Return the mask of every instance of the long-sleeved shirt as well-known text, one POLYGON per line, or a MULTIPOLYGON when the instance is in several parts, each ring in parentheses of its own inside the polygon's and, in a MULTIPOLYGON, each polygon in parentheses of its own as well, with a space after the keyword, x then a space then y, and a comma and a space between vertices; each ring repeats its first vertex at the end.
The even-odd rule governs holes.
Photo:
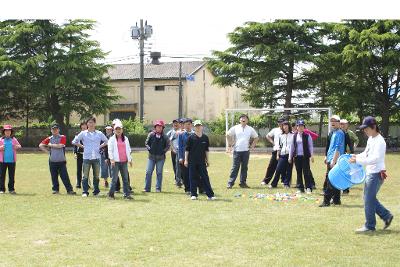
MULTIPOLYGON (((289 151, 289 159, 291 159, 295 156, 303 156, 304 154, 303 143, 302 134, 298 133, 297 134, 296 140, 293 139, 292 145, 289 151), (294 141, 297 145, 297 151, 296 155, 294 155, 295 151, 294 141)), ((308 136, 308 146, 310 154, 310 156, 313 156, 313 142, 311 136, 308 136)), ((305 134, 304 132, 303 134, 305 134)))
POLYGON ((337 129, 332 132, 326 157, 328 163, 332 163, 332 161, 337 150, 339 152, 339 156, 343 154, 344 154, 344 150, 345 138, 344 132, 340 129, 337 129))
POLYGON ((171 129, 167 134, 168 138, 169 137, 171 144, 172 152, 173 150, 176 154, 179 148, 178 139, 179 132, 178 134, 178 131, 180 130, 171 129))
POLYGON ((96 130, 92 132, 85 130, 80 133, 73 139, 72 144, 76 145, 80 143, 81 140, 84 146, 83 159, 89 159, 87 160, 95 159, 99 159, 101 158, 100 151, 100 147, 101 143, 103 143, 107 144, 108 140, 106 136, 100 131, 96 130))
POLYGON ((165 158, 165 154, 170 148, 170 141, 168 137, 163 133, 157 133, 153 131, 148 134, 147 140, 146 138, 145 145, 146 147, 149 152, 149 159, 157 161, 160 160, 164 160, 165 158))
POLYGON ((187 141, 190 135, 194 133, 193 131, 189 132, 188 132, 185 130, 179 134, 178 137, 178 156, 179 160, 184 160, 185 158, 185 152, 187 141))
POLYGON ((374 137, 369 137, 365 150, 360 154, 356 155, 356 162, 362 165, 366 165, 366 174, 378 173, 383 170, 385 170, 385 163, 386 143, 383 137, 379 134, 374 137))
POLYGON ((279 137, 279 147, 280 155, 288 155, 290 152, 291 146, 293 142, 293 134, 291 133, 287 133, 289 134, 281 134, 279 137))

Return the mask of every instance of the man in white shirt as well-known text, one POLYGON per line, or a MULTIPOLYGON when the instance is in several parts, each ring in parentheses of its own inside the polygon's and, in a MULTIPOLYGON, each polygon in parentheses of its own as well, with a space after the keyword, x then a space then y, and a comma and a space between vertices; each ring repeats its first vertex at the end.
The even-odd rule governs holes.
POLYGON ((273 145, 273 149, 270 161, 264 178, 261 183, 261 185, 267 185, 273 177, 276 170, 277 165, 278 161, 277 154, 278 151, 280 146, 279 143, 279 138, 282 132, 282 123, 286 120, 283 118, 279 118, 278 121, 278 127, 274 128, 268 133, 266 137, 269 142, 273 145))
POLYGON ((227 133, 227 138, 229 150, 233 147, 233 164, 228 182, 227 188, 230 189, 232 188, 239 172, 239 168, 241 169, 240 178, 240 182, 239 186, 243 188, 249 188, 246 182, 247 176, 248 164, 250 153, 250 149, 254 149, 258 140, 258 135, 252 127, 247 125, 249 120, 248 116, 246 114, 242 114, 239 119, 240 119, 240 124, 233 126, 227 133))

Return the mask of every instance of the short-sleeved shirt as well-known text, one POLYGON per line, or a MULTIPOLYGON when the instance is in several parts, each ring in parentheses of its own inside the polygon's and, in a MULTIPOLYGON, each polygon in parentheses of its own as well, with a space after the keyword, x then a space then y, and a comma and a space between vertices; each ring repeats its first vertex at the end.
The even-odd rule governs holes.
POLYGON ((190 152, 189 153, 188 158, 189 164, 205 164, 206 152, 209 151, 209 140, 208 136, 204 134, 200 137, 195 134, 191 134, 188 139, 186 146, 186 151, 190 152))
POLYGON ((345 136, 344 132, 340 129, 336 129, 338 130, 334 130, 331 137, 329 146, 326 157, 327 158, 327 162, 332 163, 332 161, 337 150, 339 152, 339 156, 345 153, 345 146, 344 148, 345 140, 345 136))
MULTIPOLYGON (((51 146, 50 151, 50 159, 49 157, 50 162, 66 162, 65 151, 65 147, 63 148, 52 148, 51 146)), ((61 144, 66 145, 66 137, 63 135, 59 135, 55 136, 53 135, 51 136, 46 138, 40 143, 43 144, 48 145, 49 143, 52 144, 61 144)))
POLYGON ((275 151, 279 150, 280 145, 279 142, 279 138, 282 133, 282 131, 278 126, 277 128, 273 128, 267 135, 268 136, 272 138, 273 138, 274 142, 273 150, 275 151))
POLYGON ((4 163, 14 163, 15 161, 14 157, 14 153, 12 141, 12 138, 5 138, 3 139, 4 145, 4 163))
POLYGON ((252 127, 247 125, 243 128, 240 124, 230 128, 227 134, 229 136, 235 138, 234 151, 239 152, 249 151, 250 143, 250 138, 257 138, 258 136, 257 132, 252 127))

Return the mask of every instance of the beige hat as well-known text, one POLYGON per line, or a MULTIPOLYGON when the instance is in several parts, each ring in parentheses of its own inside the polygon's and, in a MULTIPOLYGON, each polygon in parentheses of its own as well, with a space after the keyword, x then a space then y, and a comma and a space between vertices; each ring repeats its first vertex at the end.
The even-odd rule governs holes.
POLYGON ((330 120, 331 119, 335 120, 339 122, 340 121, 340 117, 338 115, 335 115, 331 116, 330 120))
POLYGON ((340 122, 342 124, 348 124, 348 121, 345 119, 341 119, 340 122))

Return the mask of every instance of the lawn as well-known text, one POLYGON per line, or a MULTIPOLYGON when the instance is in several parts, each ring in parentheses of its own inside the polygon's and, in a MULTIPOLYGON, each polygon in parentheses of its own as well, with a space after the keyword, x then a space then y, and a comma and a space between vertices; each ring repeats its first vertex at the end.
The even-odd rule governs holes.
MULTIPOLYGON (((217 266, 400 266, 399 246, 400 242, 400 180, 399 169, 400 155, 388 155, 386 163, 390 178, 386 181, 378 195, 381 201, 396 216, 389 230, 382 231, 383 222, 378 218, 378 231, 369 235, 356 235, 353 230, 363 225, 362 186, 351 189, 350 195, 342 198, 342 206, 319 208, 316 200, 279 202, 248 197, 256 193, 291 192, 281 188, 271 190, 259 185, 269 159, 268 155, 255 155, 251 157, 248 184, 253 188, 243 190, 235 186, 231 191, 225 188, 231 165, 231 158, 226 153, 212 153, 209 171, 212 184, 218 201, 207 201, 204 195, 197 201, 192 201, 180 190, 173 185, 173 174, 169 156, 164 170, 163 193, 141 193, 144 182, 146 153, 134 153, 134 166, 130 169, 131 181, 135 191, 133 201, 122 200, 122 195, 116 195, 117 200, 109 200, 105 197, 107 190, 102 186, 102 197, 83 199, 78 192, 77 196, 66 195, 64 187, 60 187, 61 195, 52 195, 46 154, 19 154, 16 176, 16 195, 5 194, 0 196, 0 266, 217 266), (245 196, 234 197, 239 193, 245 196)), ((322 186, 324 174, 323 159, 320 155, 312 166, 318 189, 322 186)), ((75 183, 75 164, 72 154, 68 154, 68 166, 71 179, 75 183)), ((319 190, 311 195, 320 200, 319 190)), ((154 192, 155 180, 154 176, 152 189, 154 192)))

